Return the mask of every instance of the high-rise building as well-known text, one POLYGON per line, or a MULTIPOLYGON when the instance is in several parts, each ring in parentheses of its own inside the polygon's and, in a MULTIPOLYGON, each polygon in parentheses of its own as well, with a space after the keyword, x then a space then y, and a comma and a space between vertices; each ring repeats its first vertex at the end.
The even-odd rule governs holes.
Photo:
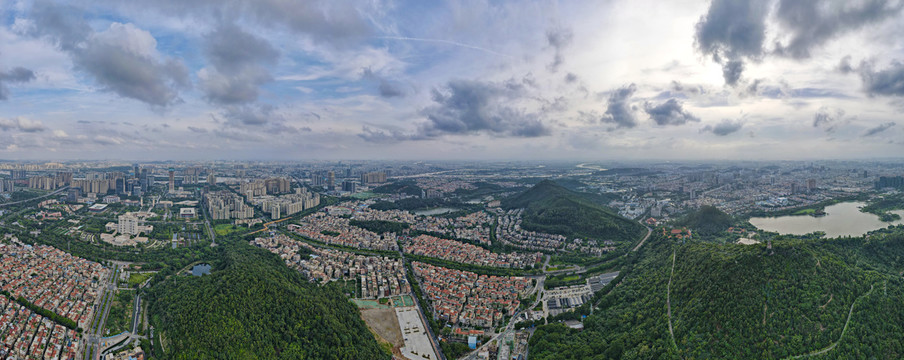
POLYGON ((356 183, 353 181, 347 180, 342 182, 342 191, 350 192, 352 193, 356 192, 356 183))
POLYGON ((169 176, 169 191, 172 192, 175 190, 175 179, 174 174, 175 172, 173 168, 170 168, 168 172, 169 176))
POLYGON ((329 171, 328 174, 327 179, 328 177, 327 183, 327 187, 329 191, 334 191, 335 189, 335 176, 333 171, 329 171))
POLYGON ((385 172, 368 172, 370 173, 365 173, 361 175, 361 183, 364 184, 383 183, 387 181, 387 177, 385 172))
POLYGON ((147 192, 150 186, 149 170, 146 168, 142 169, 141 170, 141 174, 139 179, 142 192, 147 192))
POLYGON ((215 185, 216 183, 216 177, 214 173, 209 173, 207 177, 207 181, 208 185, 215 185))

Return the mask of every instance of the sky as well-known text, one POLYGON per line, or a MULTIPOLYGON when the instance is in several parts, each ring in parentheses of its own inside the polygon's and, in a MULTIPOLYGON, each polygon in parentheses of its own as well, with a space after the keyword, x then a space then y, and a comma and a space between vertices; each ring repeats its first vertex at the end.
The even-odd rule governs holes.
POLYGON ((904 156, 904 4, 896 0, 836 1, 823 0, 603 1, 410 1, 164 0, 118 1, 97 0, 43 1, 8 0, 0 3, 0 160, 122 159, 127 160, 307 160, 311 159, 486 160, 768 160, 888 158, 904 156))

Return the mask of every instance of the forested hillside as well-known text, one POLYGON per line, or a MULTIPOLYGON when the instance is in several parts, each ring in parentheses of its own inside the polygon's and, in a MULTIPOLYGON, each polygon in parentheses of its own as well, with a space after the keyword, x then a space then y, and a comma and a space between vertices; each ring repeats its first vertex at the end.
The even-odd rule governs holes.
POLYGON ((678 226, 685 226, 693 230, 694 232, 706 235, 718 233, 727 230, 733 223, 732 217, 714 206, 704 205, 698 209, 687 214, 676 222, 678 226))
POLYGON ((583 194, 571 191, 549 180, 544 180, 525 192, 514 197, 505 200, 502 205, 506 208, 525 208, 522 226, 526 230, 566 235, 564 236, 620 241, 638 240, 642 235, 643 227, 634 221, 624 218, 607 208, 590 200, 583 194))
POLYGON ((211 275, 196 277, 174 276, 156 286, 149 297, 151 305, 150 312, 153 324, 162 337, 165 354, 157 359, 390 359, 390 354, 381 349, 358 315, 357 309, 334 286, 318 287, 305 281, 298 272, 289 268, 275 255, 244 243, 223 245, 222 254, 211 275))
POLYGON ((808 354, 833 359, 865 358, 888 359, 904 357, 904 308, 904 282, 901 278, 904 252, 904 237, 899 229, 896 234, 873 235, 869 240, 858 238, 806 242, 797 240, 777 242, 770 251, 764 244, 749 246, 729 244, 720 245, 695 242, 680 245, 655 237, 650 240, 635 270, 601 302, 600 307, 584 321, 585 331, 578 332, 558 324, 540 327, 531 339, 531 359, 550 359, 745 358, 749 359, 782 358, 808 354), (671 308, 674 343, 669 331, 669 304, 671 308))

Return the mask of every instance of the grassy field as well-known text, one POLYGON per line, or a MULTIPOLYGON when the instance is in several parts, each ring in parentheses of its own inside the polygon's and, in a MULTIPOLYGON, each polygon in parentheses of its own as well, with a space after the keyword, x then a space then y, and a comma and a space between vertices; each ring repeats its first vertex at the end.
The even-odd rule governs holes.
POLYGON ((152 274, 132 273, 131 273, 129 278, 128 283, 130 287, 135 287, 139 285, 148 279, 152 276, 152 274))
POLYGON ((105 326, 106 330, 105 334, 113 335, 118 334, 124 331, 129 331, 131 327, 131 321, 134 296, 135 292, 131 290, 120 290, 114 298, 108 318, 105 326))
POLYGON ((815 213, 816 211, 817 210, 812 208, 808 208, 806 209, 802 209, 797 211, 792 214, 794 215, 810 215, 815 213))
POLYGON ((219 224, 214 226, 214 230, 217 236, 224 236, 229 234, 233 232, 243 229, 232 224, 219 224))

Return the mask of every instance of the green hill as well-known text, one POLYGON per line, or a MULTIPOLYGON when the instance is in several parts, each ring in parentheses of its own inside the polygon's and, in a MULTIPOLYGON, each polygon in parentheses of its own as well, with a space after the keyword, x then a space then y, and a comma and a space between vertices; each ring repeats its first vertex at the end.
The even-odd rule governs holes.
POLYGON ((226 245, 211 274, 200 277, 174 276, 158 284, 148 296, 152 323, 163 339, 165 354, 156 357, 162 359, 390 359, 390 354, 381 349, 358 315, 358 311, 335 286, 319 287, 306 281, 300 273, 287 267, 276 255, 244 243, 226 245))
POLYGON ((689 227, 696 232, 704 235, 715 234, 727 230, 734 222, 732 217, 714 206, 705 205, 694 211, 693 211, 678 220, 677 225, 689 227))
POLYGON ((505 200, 502 205, 506 209, 524 208, 522 227, 526 230, 559 234, 566 236, 618 241, 633 241, 639 239, 643 231, 643 226, 631 220, 622 217, 606 207, 592 200, 592 195, 575 192, 567 189, 550 180, 544 180, 526 191, 520 194, 505 200))
POLYGON ((866 243, 861 238, 806 242, 796 240, 777 242, 770 251, 765 245, 723 245, 694 242, 679 246, 657 236, 649 240, 634 271, 602 299, 597 309, 584 322, 584 331, 578 331, 556 324, 539 327, 530 340, 532 359, 780 359, 819 352, 818 358, 843 359, 891 359, 904 357, 904 306, 904 281, 900 275, 904 269, 904 236, 900 230, 896 235, 875 236, 866 243), (674 340, 669 332, 669 304, 674 340))

